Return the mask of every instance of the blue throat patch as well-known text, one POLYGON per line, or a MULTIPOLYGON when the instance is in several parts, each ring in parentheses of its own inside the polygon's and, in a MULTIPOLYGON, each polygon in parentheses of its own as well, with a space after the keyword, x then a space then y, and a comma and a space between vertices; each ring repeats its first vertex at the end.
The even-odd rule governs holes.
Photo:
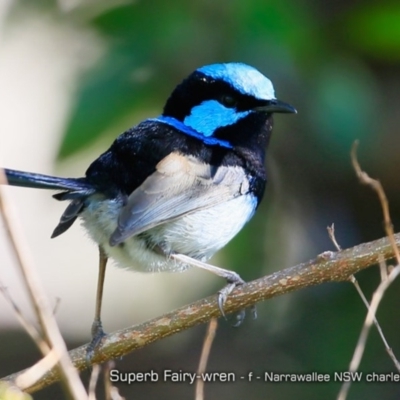
POLYGON ((172 117, 166 116, 161 115, 161 116, 147 120, 150 121, 159 122, 170 126, 189 136, 193 137, 200 140, 207 145, 224 147, 225 148, 232 149, 233 147, 228 141, 222 140, 211 136, 207 136, 204 134, 199 132, 191 127, 180 121, 172 117))

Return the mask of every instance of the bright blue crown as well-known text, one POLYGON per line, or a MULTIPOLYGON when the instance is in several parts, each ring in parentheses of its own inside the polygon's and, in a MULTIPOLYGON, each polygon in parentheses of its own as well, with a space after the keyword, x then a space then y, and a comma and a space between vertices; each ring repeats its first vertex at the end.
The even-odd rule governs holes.
POLYGON ((267 78, 256 69, 248 65, 241 63, 226 63, 222 64, 213 64, 201 67, 197 70, 214 79, 219 79, 224 81, 243 94, 253 96, 258 99, 263 100, 270 100, 275 99, 275 94, 273 86, 270 80, 267 78))

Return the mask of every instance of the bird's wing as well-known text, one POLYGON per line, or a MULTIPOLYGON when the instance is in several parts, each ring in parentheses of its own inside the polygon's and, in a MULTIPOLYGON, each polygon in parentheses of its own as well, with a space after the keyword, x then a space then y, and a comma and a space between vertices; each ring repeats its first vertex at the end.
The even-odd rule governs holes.
POLYGON ((230 200, 249 191, 249 183, 242 168, 236 167, 215 167, 205 164, 193 157, 186 157, 177 153, 171 153, 159 162, 156 167, 156 171, 145 180, 129 197, 119 216, 118 226, 110 238, 110 244, 114 246, 133 236, 159 225, 178 218, 186 214, 230 200))

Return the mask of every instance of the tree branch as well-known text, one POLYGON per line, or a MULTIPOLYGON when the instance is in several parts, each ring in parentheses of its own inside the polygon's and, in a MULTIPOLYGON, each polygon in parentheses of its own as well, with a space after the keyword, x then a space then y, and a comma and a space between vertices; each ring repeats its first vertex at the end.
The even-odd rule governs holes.
MULTIPOLYGON (((53 354, 50 358, 54 361, 52 365, 56 364, 55 368, 60 376, 67 393, 70 397, 76 400, 85 400, 87 396, 86 392, 77 372, 69 358, 66 345, 63 339, 47 298, 36 272, 28 257, 29 252, 15 223, 11 220, 10 203, 6 201, 0 189, 0 214, 4 223, 7 236, 16 260, 16 264, 21 274, 22 280, 39 324, 43 338, 39 339, 39 335, 35 334, 33 328, 30 332, 36 340, 35 341, 45 357, 49 354, 53 354)), ((7 179, 3 169, 0 169, 0 185, 7 183, 7 179)))
MULTIPOLYGON (((394 251, 387 237, 372 242, 366 243, 338 252, 324 252, 314 259, 296 266, 279 271, 248 283, 238 288, 229 296, 224 308, 227 314, 239 311, 261 301, 307 287, 329 282, 336 282, 347 281, 351 275, 374 264, 378 264, 381 259, 387 260, 395 257, 394 251)), ((217 302, 217 296, 214 295, 185 306, 144 323, 108 334, 104 339, 101 346, 93 357, 92 363, 100 363, 123 356, 146 345, 209 320, 220 315, 217 302)), ((41 389, 55 382, 60 379, 58 371, 54 368, 49 371, 35 384, 28 388, 20 388, 31 393, 41 389)), ((87 369, 89 365, 86 360, 86 344, 71 351, 70 356, 76 368, 81 371, 87 369)), ((21 371, 4 378, 3 380, 19 387, 17 378, 25 371, 21 371)), ((400 246, 400 233, 393 235, 397 246, 400 246)))

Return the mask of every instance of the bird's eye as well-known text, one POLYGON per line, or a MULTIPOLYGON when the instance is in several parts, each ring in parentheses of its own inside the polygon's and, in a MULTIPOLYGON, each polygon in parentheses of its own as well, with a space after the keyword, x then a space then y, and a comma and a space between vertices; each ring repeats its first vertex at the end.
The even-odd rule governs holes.
POLYGON ((221 104, 222 104, 226 107, 230 108, 234 108, 237 104, 237 102, 235 98, 229 95, 222 95, 220 99, 221 104))

